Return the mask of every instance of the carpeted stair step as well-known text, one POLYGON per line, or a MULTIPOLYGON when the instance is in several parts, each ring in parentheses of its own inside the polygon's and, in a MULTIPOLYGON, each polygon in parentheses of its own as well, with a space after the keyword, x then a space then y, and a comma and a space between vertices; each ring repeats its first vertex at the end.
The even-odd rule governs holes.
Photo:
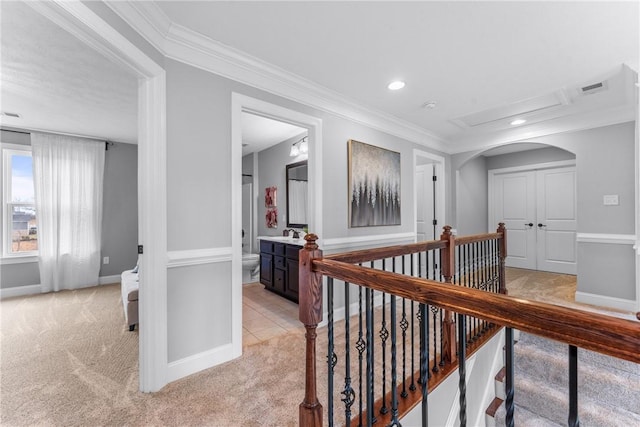
MULTIPOLYGON (((578 349, 578 392, 579 400, 588 399, 631 412, 640 412, 640 366, 635 364, 582 349, 578 349)), ((550 387, 560 390, 568 390, 568 347, 562 344, 529 335, 523 334, 519 344, 514 347, 515 357, 516 383, 519 376, 529 377, 532 381, 540 381, 550 387)))
MULTIPOLYGON (((535 427, 558 427, 566 424, 567 423, 560 424, 553 422, 515 404, 514 409, 514 425, 518 426, 535 427)), ((501 404, 497 409, 494 416, 494 426, 505 426, 506 412, 505 405, 501 404)))
MULTIPOLYGON (((515 382, 514 401, 520 409, 524 409, 538 416, 559 424, 566 425, 569 413, 568 406, 568 387, 549 386, 538 379, 533 379, 525 375, 516 375, 515 382)), ((617 406, 608 404, 592 398, 579 395, 579 408, 578 412, 582 425, 588 426, 617 427, 640 426, 640 414, 634 413, 617 406)), ((617 402, 623 400, 625 396, 620 396, 617 402)))
MULTIPOLYGON (((611 368, 614 370, 624 371, 634 375, 640 377, 640 365, 632 362, 605 355, 595 352, 579 348, 579 358, 581 362, 604 368, 611 368)), ((550 352, 555 352, 559 354, 567 354, 567 345, 559 342, 534 335, 522 332, 520 340, 524 346, 532 346, 536 348, 543 348, 550 352)))
MULTIPOLYGON (((564 344, 532 335, 523 333, 514 347, 515 367, 515 412, 516 424, 537 426, 554 425, 566 425, 568 417, 568 346, 564 344)), ((579 416, 583 426, 640 426, 640 365, 586 350, 578 348, 579 416)), ((487 426, 503 425, 506 413, 502 399, 504 387, 504 377, 502 369, 496 376, 495 383, 497 397, 487 410, 487 426)))

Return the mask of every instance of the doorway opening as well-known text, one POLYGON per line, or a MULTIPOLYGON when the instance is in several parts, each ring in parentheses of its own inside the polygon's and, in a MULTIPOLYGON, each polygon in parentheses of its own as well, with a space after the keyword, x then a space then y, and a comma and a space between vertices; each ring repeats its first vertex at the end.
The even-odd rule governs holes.
POLYGON ((414 171, 415 229, 416 241, 434 240, 438 239, 442 228, 445 224, 445 191, 444 158, 430 153, 418 150, 414 150, 414 171))
MULTIPOLYGON (((243 206, 242 202, 243 164, 243 118, 261 118, 294 126, 307 132, 308 156, 308 230, 322 236, 322 120, 318 118, 237 93, 232 93, 232 148, 231 153, 233 198, 232 203, 232 347, 233 358, 242 355, 243 333, 242 241, 242 218, 243 206)), ((260 202, 260 190, 265 182, 253 186, 253 195, 256 207, 260 202)), ((253 158, 254 166, 253 175, 260 174, 260 166, 255 164, 257 159, 253 158)), ((282 156, 287 158, 287 162, 295 161, 288 151, 282 156)), ((255 215, 254 230, 258 230, 259 215, 255 215)), ((282 191, 277 197, 285 197, 285 187, 282 191)), ((281 174, 285 176, 285 169, 283 165, 281 174)), ((255 237, 260 232, 255 231, 255 237)), ((252 243, 256 243, 254 237, 252 243)))

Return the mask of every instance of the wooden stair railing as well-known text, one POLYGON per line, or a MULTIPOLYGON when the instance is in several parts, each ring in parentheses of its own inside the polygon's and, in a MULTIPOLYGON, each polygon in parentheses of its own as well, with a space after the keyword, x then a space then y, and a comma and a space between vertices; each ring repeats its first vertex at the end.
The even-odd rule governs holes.
MULTIPOLYGON (((315 243, 317 235, 306 235, 307 244, 300 254, 300 319, 307 331, 306 378, 305 397, 300 407, 300 426, 322 426, 322 407, 317 398, 315 359, 315 329, 322 319, 322 277, 325 276, 428 305, 438 306, 450 313, 457 313, 460 319, 465 315, 491 322, 509 329, 514 328, 565 343, 634 362, 640 364, 640 323, 614 318, 600 314, 517 298, 506 295, 504 275, 504 256, 501 261, 500 294, 445 283, 352 265, 366 254, 387 252, 393 257, 393 249, 387 248, 354 252, 343 256, 335 255, 322 259, 322 253, 315 243)), ((474 240, 481 237, 471 236, 453 240, 445 228, 444 238, 436 244, 441 250, 447 248, 452 251, 455 243, 474 240)), ((446 270, 455 262, 445 256, 442 268, 445 279, 450 276, 446 270)), ((501 223, 501 245, 503 252, 506 247, 506 234, 501 223)), ((412 250, 413 245, 406 245, 404 249, 412 250)), ((449 351, 455 354, 455 347, 449 351)))

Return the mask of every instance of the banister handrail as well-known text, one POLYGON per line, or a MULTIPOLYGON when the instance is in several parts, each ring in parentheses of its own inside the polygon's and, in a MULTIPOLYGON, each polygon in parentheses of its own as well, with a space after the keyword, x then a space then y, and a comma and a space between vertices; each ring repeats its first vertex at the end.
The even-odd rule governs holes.
POLYGON ((471 235, 459 237, 456 236, 455 241, 455 245, 458 246, 479 242, 490 240, 500 239, 503 238, 503 233, 495 232, 497 233, 491 233, 471 235))
POLYGON ((425 251, 445 248, 447 243, 440 240, 427 241, 409 244, 397 245, 385 247, 354 251, 330 255, 326 255, 324 259, 329 259, 343 262, 353 264, 368 262, 386 258, 391 258, 397 256, 408 255, 425 251))
POLYGON ((310 259, 311 270, 316 273, 423 303, 435 305, 454 312, 490 321, 500 325, 509 327, 637 363, 640 363, 640 322, 616 318, 597 313, 497 294, 471 288, 452 286, 431 280, 406 276, 400 274, 359 266, 326 258, 324 259, 310 259))

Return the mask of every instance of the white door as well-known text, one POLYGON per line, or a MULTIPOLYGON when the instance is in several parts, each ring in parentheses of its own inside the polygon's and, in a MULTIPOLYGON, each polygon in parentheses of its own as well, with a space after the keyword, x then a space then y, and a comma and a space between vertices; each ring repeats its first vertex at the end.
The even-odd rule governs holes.
POLYGON ((536 232, 534 228, 536 195, 535 188, 535 171, 527 171, 496 175, 494 181, 494 219, 492 227, 496 227, 498 223, 504 222, 507 230, 507 253, 506 266, 529 269, 536 269, 536 232))
POLYGON ((503 221, 507 229, 507 253, 506 266, 531 269, 570 274, 577 274, 576 255, 576 189, 575 166, 564 167, 499 174, 494 174, 492 191, 493 225, 503 221))
POLYGON ((417 242, 436 239, 435 233, 436 225, 432 224, 435 219, 435 200, 433 175, 435 177, 435 169, 434 165, 429 164, 427 165, 421 165, 416 167, 416 202, 417 206, 416 225, 417 242))
POLYGON ((542 270, 570 274, 577 274, 576 255, 577 248, 576 235, 577 224, 576 217, 576 182, 575 167, 567 167, 563 168, 551 169, 537 171, 536 196, 537 209, 536 216, 537 260, 537 269, 542 270))

